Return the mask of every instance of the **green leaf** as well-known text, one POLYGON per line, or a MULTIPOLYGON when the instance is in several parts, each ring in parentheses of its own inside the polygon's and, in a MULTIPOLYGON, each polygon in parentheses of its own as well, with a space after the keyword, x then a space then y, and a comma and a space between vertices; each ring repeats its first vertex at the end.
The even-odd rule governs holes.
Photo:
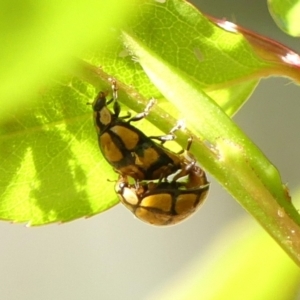
MULTIPOLYGON (((150 79, 161 92, 187 119, 187 126, 196 138, 194 144, 193 152, 197 158, 208 172, 212 174, 265 228, 289 254, 299 264, 298 254, 300 251, 300 219, 297 211, 291 203, 286 187, 282 182, 278 171, 255 145, 228 117, 222 109, 203 92, 201 83, 186 73, 178 55, 177 61, 165 51, 159 51, 157 39, 162 43, 162 48, 167 47, 152 27, 153 39, 146 39, 142 30, 124 32, 123 37, 126 44, 143 68, 150 79), (286 237, 290 239, 290 244, 286 243, 286 237)), ((276 69, 280 63, 265 60, 249 47, 248 42, 238 35, 234 35, 233 41, 234 45, 227 52, 222 48, 224 58, 229 57, 232 65, 234 60, 237 65, 233 74, 238 73, 237 68, 244 76, 255 77, 260 71, 263 75, 276 69), (241 56, 236 58, 235 48, 240 46, 241 56), (248 54, 243 56, 243 50, 248 54)), ((164 8, 169 11, 171 4, 177 1, 168 1, 164 8)), ((154 6, 152 13, 156 17, 159 13, 154 6)), ((187 66, 188 57, 183 56, 187 66)), ((176 28, 171 24, 167 24, 170 28, 176 28)), ((198 27, 195 21, 193 29, 198 27)), ((194 59, 194 65, 198 64, 194 59)), ((217 40, 221 39, 219 35, 217 40)))
MULTIPOLYGON (((120 102, 136 111, 141 111, 145 106, 149 97, 157 97, 158 104, 147 118, 155 127, 145 120, 136 125, 146 133, 153 135, 169 131, 180 117, 188 119, 188 133, 178 133, 178 143, 185 148, 187 137, 192 131, 197 137, 193 151, 206 168, 224 184, 228 186, 228 164, 238 161, 232 188, 239 187, 234 194, 237 198, 245 197, 246 205, 255 207, 256 215, 261 214, 256 202, 252 203, 253 190, 258 186, 263 196, 270 200, 270 206, 276 200, 286 202, 287 192, 283 189, 277 171, 232 123, 228 116, 232 116, 248 98, 260 78, 281 71, 281 64, 260 56, 259 47, 254 48, 242 34, 225 31, 202 15, 188 3, 180 0, 158 1, 147 0, 135 2, 130 0, 128 10, 122 9, 121 2, 114 3, 114 9, 104 6, 92 6, 86 10, 80 6, 66 6, 70 11, 65 20, 66 7, 57 15, 53 13, 53 21, 49 16, 48 23, 63 22, 79 15, 80 24, 69 38, 74 21, 66 22, 68 30, 59 36, 61 40, 49 40, 48 48, 56 55, 40 59, 47 61, 36 75, 41 48, 29 44, 29 54, 20 57, 27 71, 32 63, 34 80, 43 81, 43 85, 30 85, 30 92, 24 88, 28 82, 18 80, 18 88, 12 88, 12 79, 6 85, 7 90, 14 94, 3 98, 10 103, 10 110, 6 107, 0 111, 5 120, 1 122, 0 151, 1 167, 0 188, 0 218, 17 222, 29 222, 32 226, 54 222, 63 222, 101 212, 116 204, 117 200, 113 187, 116 175, 99 152, 96 134, 92 124, 91 109, 84 104, 91 100, 99 90, 109 90, 109 77, 116 77, 118 81, 120 102), (45 79, 49 74, 47 67, 53 71, 55 66, 62 67, 69 76, 59 78, 51 85, 45 79), (61 64, 62 58, 74 53, 85 58, 85 62, 68 58, 67 64, 61 64), (219 157, 223 152, 228 160, 224 165, 219 157), (127 32, 126 43, 121 38, 121 31, 127 32), (88 35, 85 29, 84 21, 90 25, 85 28, 94 31, 88 35), (143 68, 131 57, 136 54, 143 68), (63 51, 58 46, 57 41, 62 41, 63 51), (152 67, 144 68, 150 61, 154 63, 152 67), (23 98, 32 102, 22 103, 23 98), (246 162, 248 153, 251 164, 246 162), (139 50, 144 51, 142 60, 139 50), (89 9, 98 10, 88 14, 89 9), (252 167, 259 172, 253 174, 252 167), (143 69, 147 69, 148 77, 143 69), (246 187, 240 189, 242 183, 246 187), (266 190, 263 186, 267 182, 266 190)), ((40 31, 33 33, 34 40, 39 42, 40 31)), ((286 203, 287 211, 294 214, 291 204, 286 203)), ((105 5, 106 1, 99 1, 99 5, 105 5)), ((20 74, 14 70, 13 75, 20 74)))
POLYGON ((76 61, 73 56, 80 56, 97 41, 108 41, 112 25, 116 26, 122 23, 129 9, 127 0, 98 1, 90 0, 73 2, 69 0, 63 1, 53 1, 49 4, 27 1, 19 2, 3 0, 0 5, 0 34, 1 38, 0 61, 0 78, 1 82, 0 95, 2 102, 0 109, 0 157, 1 161, 0 188, 0 219, 16 222, 28 222, 28 225, 38 225, 54 222, 64 222, 84 216, 89 216, 109 208, 118 202, 113 190, 114 182, 107 182, 107 178, 115 180, 115 174, 103 160, 99 152, 96 135, 92 125, 91 109, 84 104, 95 96, 95 89, 85 83, 71 78, 73 74, 66 80, 59 80, 51 86, 49 82, 54 75, 63 72, 75 72, 76 61))
POLYGON ((57 221, 65 222, 80 217, 93 215, 110 207, 118 202, 113 191, 114 182, 107 182, 107 179, 115 179, 115 174, 101 156, 98 148, 96 134, 92 124, 91 107, 85 104, 91 99, 85 95, 93 95, 94 90, 74 79, 70 82, 62 82, 50 88, 42 98, 37 98, 28 109, 21 111, 17 108, 12 113, 12 121, 3 124, 1 130, 1 171, 0 175, 1 191, 0 215, 2 219, 12 220, 16 222, 28 222, 28 225, 37 225, 57 221))
POLYGON ((0 79, 1 83, 0 92, 0 99, 6 103, 0 107, 0 118, 4 117, 14 105, 21 105, 35 95, 36 91, 42 87, 50 78, 59 72, 67 70, 74 62, 73 56, 82 56, 84 52, 98 41, 104 42, 109 39, 111 26, 116 26, 123 22, 126 15, 130 10, 127 0, 79 0, 75 3, 71 0, 43 2, 26 0, 21 1, 1 0, 0 5, 0 79))
POLYGON ((172 66, 168 64, 154 53, 141 42, 124 33, 124 39, 138 58, 146 73, 161 91, 187 118, 187 126, 195 137, 193 145, 193 153, 202 164, 206 170, 210 173, 249 211, 297 262, 300 249, 300 230, 299 226, 300 220, 298 213, 291 203, 286 188, 282 182, 279 173, 263 154, 217 105, 192 82, 188 76, 172 66), (291 245, 284 242, 287 235, 291 240, 291 245), (190 100, 184 102, 185 98, 190 100))
POLYGON ((268 0, 268 5, 270 13, 273 18, 275 22, 281 30, 287 33, 292 36, 299 37, 300 35, 300 22, 299 18, 300 12, 300 0, 268 0))

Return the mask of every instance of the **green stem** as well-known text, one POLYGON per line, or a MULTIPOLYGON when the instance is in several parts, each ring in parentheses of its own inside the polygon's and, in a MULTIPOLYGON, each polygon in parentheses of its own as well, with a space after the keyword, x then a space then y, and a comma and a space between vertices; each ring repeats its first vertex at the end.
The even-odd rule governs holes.
POLYGON ((159 58, 153 53, 140 41, 125 33, 124 38, 127 45, 138 59, 145 72, 165 97, 174 104, 186 119, 187 126, 197 138, 192 151, 207 171, 212 174, 245 209, 255 217, 258 221, 292 258, 300 266, 300 217, 290 200, 287 190, 283 184, 277 170, 257 147, 233 122, 223 111, 220 107, 197 87, 188 76, 159 58))

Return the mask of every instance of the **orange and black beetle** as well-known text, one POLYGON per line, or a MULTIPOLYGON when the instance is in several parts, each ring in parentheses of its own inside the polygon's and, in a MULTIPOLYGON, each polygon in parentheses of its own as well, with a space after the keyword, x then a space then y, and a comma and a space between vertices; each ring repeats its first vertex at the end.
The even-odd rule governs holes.
MULTIPOLYGON (((151 180, 163 178, 175 172, 181 168, 181 158, 178 154, 171 151, 159 144, 153 141, 153 138, 160 139, 159 137, 148 137, 140 130, 133 126, 130 122, 139 120, 143 118, 147 115, 149 110, 154 103, 153 99, 143 112, 133 117, 128 116, 120 117, 120 106, 115 96, 112 100, 107 101, 105 92, 100 92, 95 99, 92 105, 94 113, 94 122, 98 136, 98 141, 100 149, 104 157, 117 173, 124 176, 129 176, 137 180, 151 180), (113 101, 113 113, 107 106, 113 101)), ((162 142, 168 139, 172 139, 173 133, 160 138, 162 142)))
POLYGON ((127 177, 120 177, 115 187, 115 190, 120 200, 136 217, 145 222, 154 225, 170 225, 175 224, 185 219, 195 212, 199 208, 206 198, 209 190, 209 185, 205 173, 198 165, 195 160, 185 160, 180 171, 181 177, 184 173, 188 176, 186 181, 181 181, 179 177, 171 181, 145 182, 139 182, 130 184, 127 177))

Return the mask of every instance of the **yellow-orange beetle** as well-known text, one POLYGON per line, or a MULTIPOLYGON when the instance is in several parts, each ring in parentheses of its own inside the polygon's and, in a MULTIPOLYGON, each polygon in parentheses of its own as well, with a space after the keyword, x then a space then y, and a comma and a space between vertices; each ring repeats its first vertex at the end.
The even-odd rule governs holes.
MULTIPOLYGON (((120 117, 120 107, 116 97, 107 101, 105 92, 100 92, 97 96, 92 104, 94 115, 94 122, 98 137, 98 141, 101 152, 109 164, 113 166, 114 170, 122 176, 129 176, 137 180, 153 180, 163 178, 177 171, 181 168, 181 159, 179 155, 167 149, 161 144, 155 142, 153 138, 163 141, 166 139, 173 139, 175 135, 171 134, 161 137, 149 137, 140 130, 129 123, 132 121, 136 121, 145 117, 154 103, 152 100, 143 112, 131 118, 130 116, 120 117), (113 112, 109 110, 108 105, 113 101, 113 112)), ((113 90, 116 91, 116 84, 114 81, 113 90)))
MULTIPOLYGON (((206 198, 209 190, 209 185, 205 173, 194 160, 186 159, 182 165, 183 172, 179 171, 181 174, 179 178, 175 177, 172 181, 144 182, 130 184, 127 177, 120 177, 115 187, 115 190, 120 200, 136 217, 145 222, 154 225, 170 225, 175 224, 185 219, 192 214, 199 208, 206 198), (188 175, 186 181, 181 181, 181 177, 184 173, 188 175)), ((193 157, 189 154, 189 158, 193 157)))

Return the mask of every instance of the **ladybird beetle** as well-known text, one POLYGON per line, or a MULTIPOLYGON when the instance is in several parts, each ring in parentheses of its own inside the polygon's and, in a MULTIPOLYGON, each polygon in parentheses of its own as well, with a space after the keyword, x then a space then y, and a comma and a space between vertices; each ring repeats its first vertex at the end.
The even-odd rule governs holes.
POLYGON ((137 128, 130 124, 130 122, 140 120, 146 116, 151 108, 154 104, 154 100, 151 100, 143 112, 133 117, 127 116, 120 116, 121 109, 117 99, 117 91, 116 82, 113 80, 113 98, 107 101, 105 92, 99 93, 92 104, 94 115, 94 122, 98 136, 98 141, 101 152, 109 164, 113 166, 114 170, 122 176, 129 176, 137 180, 153 180, 163 178, 175 172, 181 168, 181 157, 176 153, 169 150, 162 145, 165 141, 174 139, 174 128, 168 135, 160 137, 149 137, 137 128), (113 101, 113 112, 107 107, 113 101), (159 144, 152 140, 157 139, 163 143, 159 144))
POLYGON ((195 212, 199 208, 206 198, 209 190, 209 185, 205 173, 197 164, 195 160, 191 162, 186 160, 182 169, 186 168, 187 176, 187 181, 183 182, 178 179, 170 182, 166 181, 151 182, 143 182, 130 184, 127 177, 120 177, 115 187, 115 190, 121 202, 139 219, 147 223, 154 225, 170 225, 179 223, 195 212))

